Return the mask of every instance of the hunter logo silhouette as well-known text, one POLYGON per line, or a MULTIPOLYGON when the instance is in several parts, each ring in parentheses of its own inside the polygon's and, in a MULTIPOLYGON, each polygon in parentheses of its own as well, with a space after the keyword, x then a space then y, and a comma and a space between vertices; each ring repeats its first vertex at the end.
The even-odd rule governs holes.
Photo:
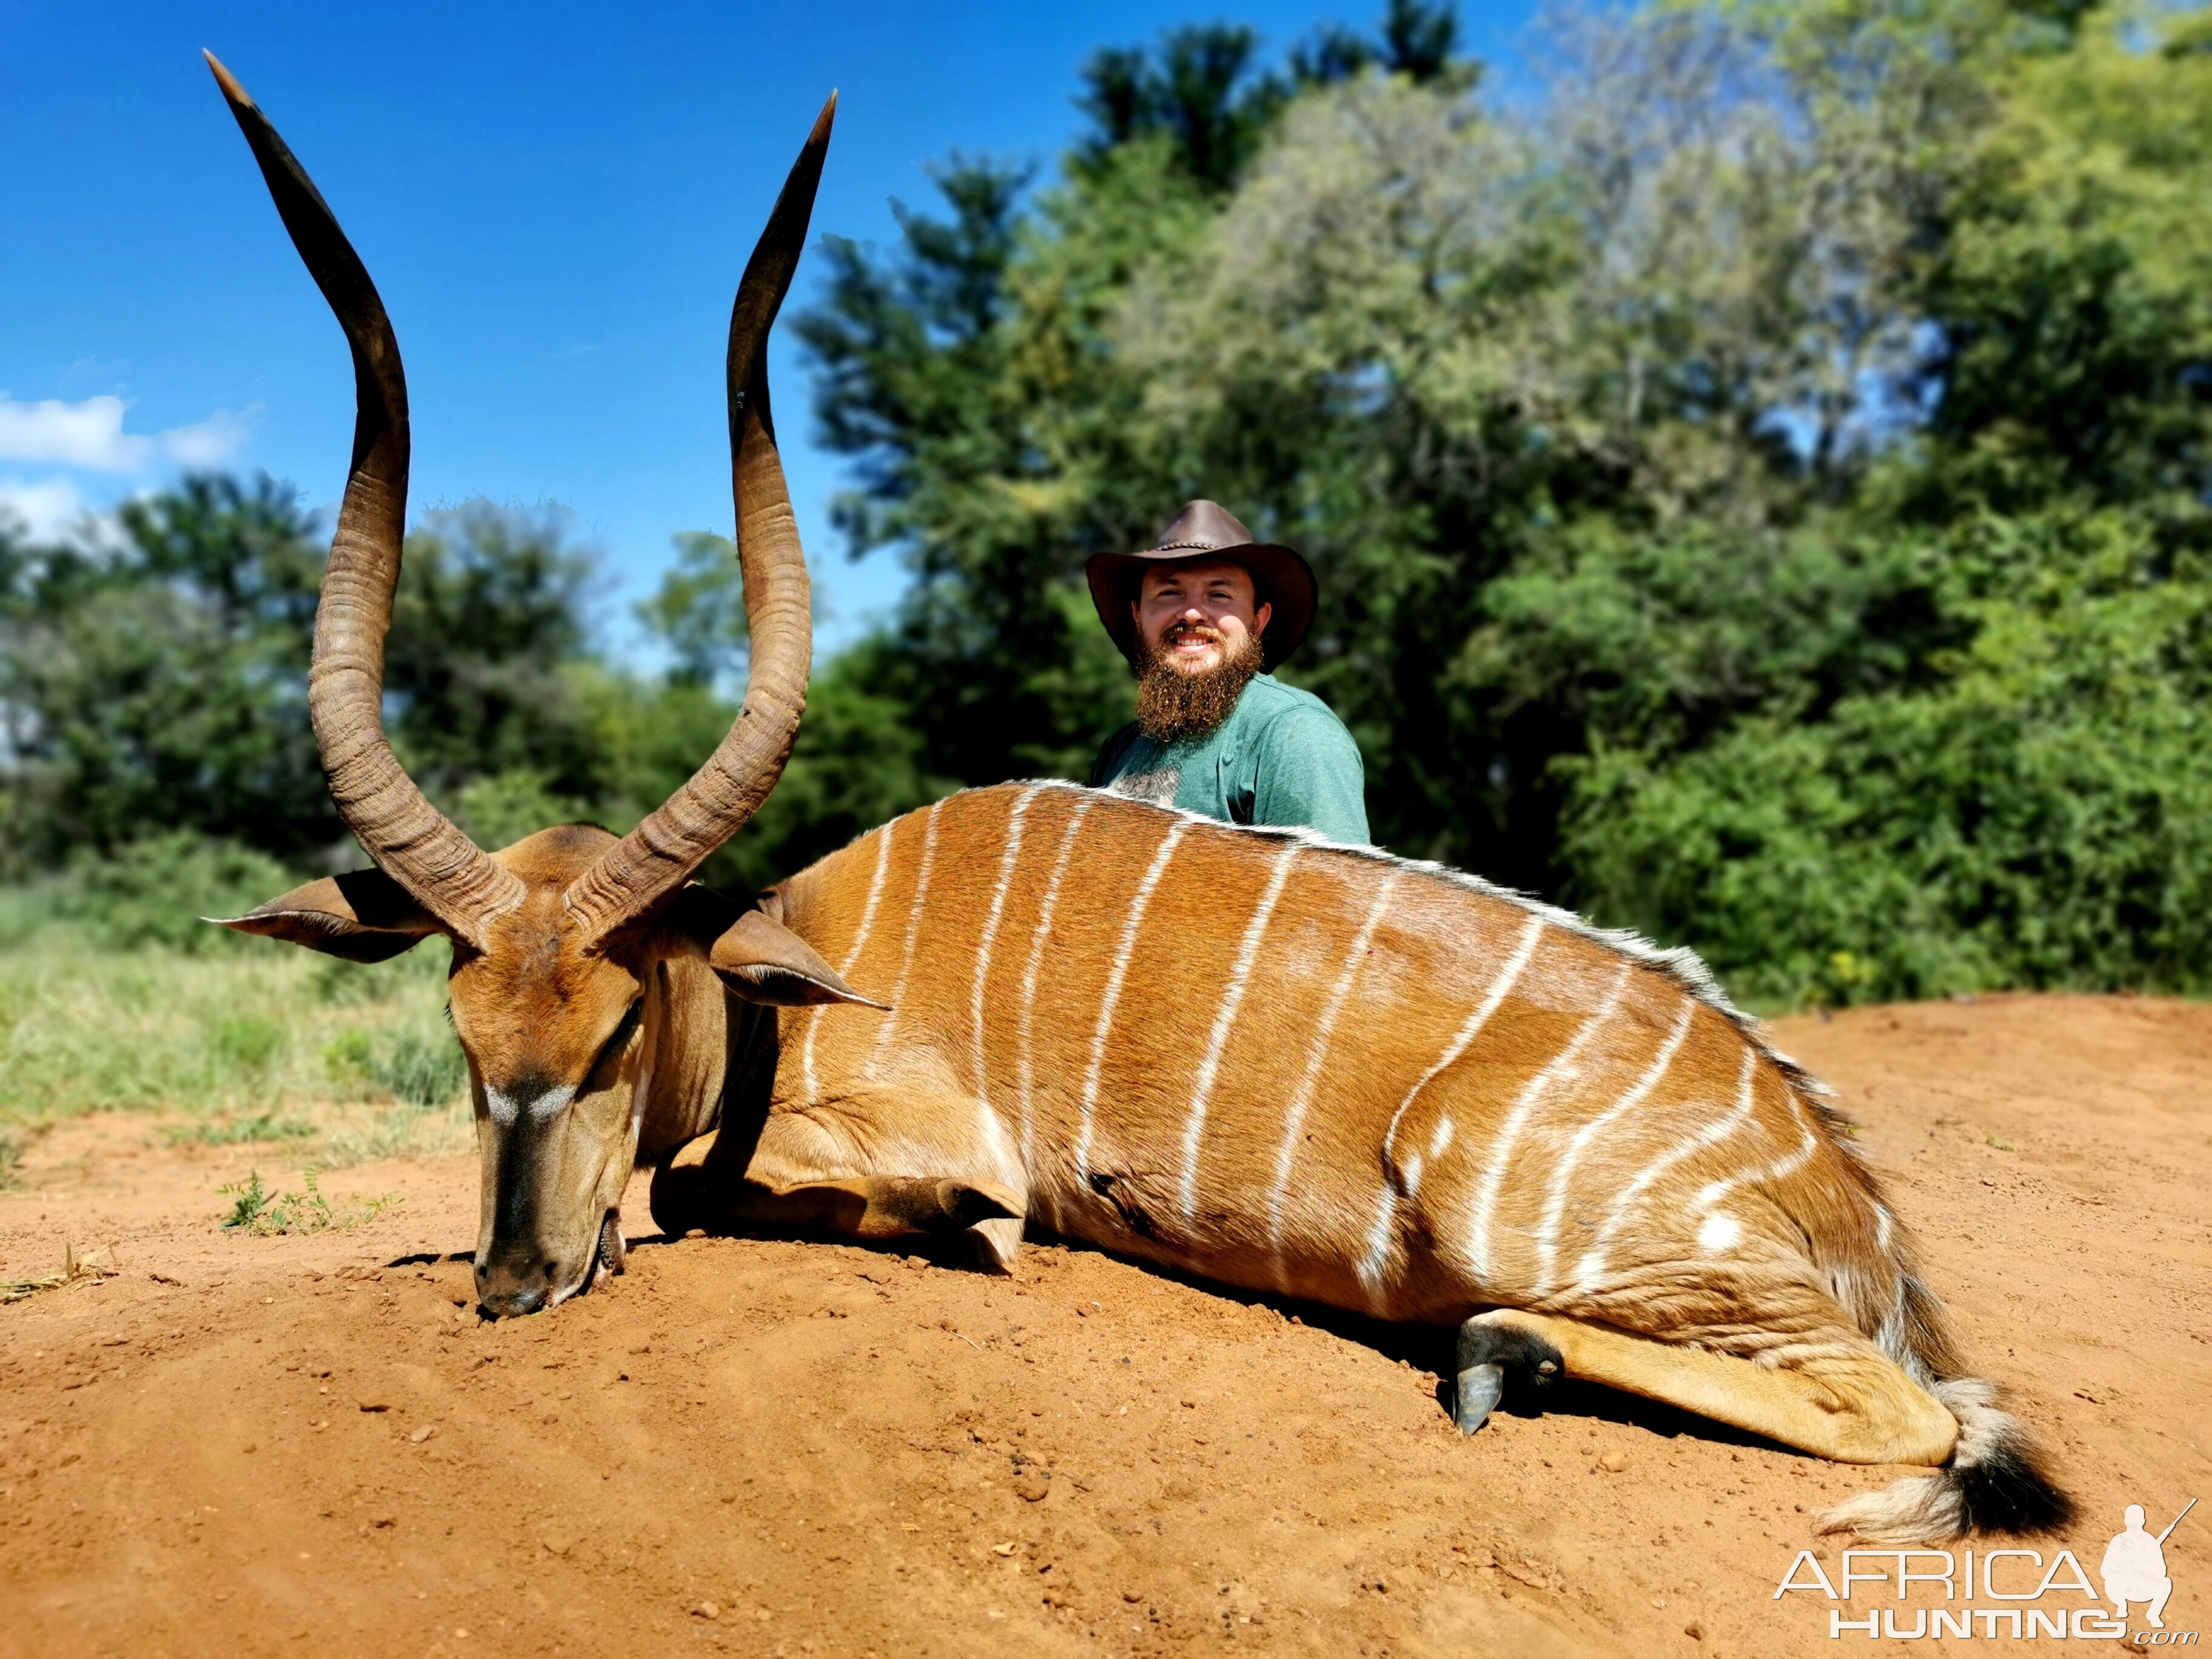
POLYGON ((2162 1545, 2197 1500, 2192 1498, 2164 1531, 2153 1537, 2145 1528, 2145 1511, 2141 1505, 2129 1504, 2124 1512, 2124 1531, 2112 1538, 2100 1567, 2106 1599, 2113 1604, 2118 1618, 2125 1622, 2130 1602, 2147 1602, 2146 1622, 2151 1629, 2163 1629, 2162 1612, 2173 1588, 2163 1559, 2162 1545))

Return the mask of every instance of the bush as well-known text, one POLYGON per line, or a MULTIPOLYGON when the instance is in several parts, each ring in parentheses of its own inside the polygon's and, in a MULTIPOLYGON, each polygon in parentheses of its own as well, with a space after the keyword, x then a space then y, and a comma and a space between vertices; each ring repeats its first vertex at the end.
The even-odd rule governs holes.
POLYGON ((201 919, 239 915, 297 885, 297 878, 274 859, 237 843, 180 830, 139 841, 104 854, 86 854, 74 864, 61 900, 63 911, 82 922, 98 942, 124 951, 155 944, 187 953, 201 953, 234 944, 240 938, 201 919))
POLYGON ((404 1105, 422 1111, 451 1103, 467 1084, 466 1060, 458 1042, 450 1033, 400 1030, 372 1035, 357 1030, 345 1032, 325 1048, 325 1065, 334 1079, 359 1079, 404 1105))
POLYGON ((2195 557, 2168 561, 2127 514, 2062 511, 2035 520, 1973 526, 1954 539, 1938 602, 1966 642, 1938 659, 1944 678, 1922 690, 1845 698, 1823 720, 1753 718, 1679 759, 1618 750, 1561 767, 1573 784, 1565 842, 1580 899, 1602 917, 1701 947, 1724 978, 1761 1001, 1832 1004, 1932 995, 1998 987, 2203 990, 2212 983, 2212 726, 2205 713, 2212 649, 2212 574, 2195 557))

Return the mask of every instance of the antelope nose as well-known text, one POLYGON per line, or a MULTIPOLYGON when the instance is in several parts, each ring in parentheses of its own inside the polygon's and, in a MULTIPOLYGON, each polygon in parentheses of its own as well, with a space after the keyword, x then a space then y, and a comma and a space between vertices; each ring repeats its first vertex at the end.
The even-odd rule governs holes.
POLYGON ((552 1264, 543 1259, 506 1259, 477 1267, 476 1278, 479 1303, 484 1310, 495 1318, 526 1315, 538 1311, 547 1304, 552 1264))

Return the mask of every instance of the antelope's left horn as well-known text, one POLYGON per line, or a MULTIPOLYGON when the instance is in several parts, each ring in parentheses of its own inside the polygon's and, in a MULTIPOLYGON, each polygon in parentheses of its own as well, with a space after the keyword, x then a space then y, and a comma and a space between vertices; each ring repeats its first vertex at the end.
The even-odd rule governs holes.
POLYGON ((565 898, 568 915, 594 940, 646 915, 744 824, 771 792, 787 761, 803 713, 811 651, 809 580, 775 438, 769 398, 767 350, 769 336, 803 249, 837 104, 833 91, 793 167, 744 274, 732 309, 726 368, 737 532, 750 642, 749 681, 738 717, 712 757, 688 781, 572 884, 565 898))

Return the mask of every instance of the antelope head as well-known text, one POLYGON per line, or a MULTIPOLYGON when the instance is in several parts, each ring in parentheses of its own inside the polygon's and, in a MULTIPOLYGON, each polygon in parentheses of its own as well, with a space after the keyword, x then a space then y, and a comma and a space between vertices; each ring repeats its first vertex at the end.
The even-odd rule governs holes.
POLYGON ((488 854, 427 799, 393 755, 381 723, 383 651, 400 565, 410 453, 407 397, 397 340, 371 279, 305 171, 235 79, 208 58, 300 255, 344 329, 354 362, 357 414, 352 461, 319 603, 309 690, 313 727, 335 805, 377 867, 308 884, 224 925, 364 963, 386 959, 436 933, 452 940, 449 1011, 468 1060, 482 1161, 482 1215, 475 1274, 481 1303, 493 1315, 532 1312, 574 1295, 621 1261, 617 1204, 635 1161, 671 963, 719 975, 730 994, 758 1003, 860 1000, 811 950, 762 909, 739 909, 690 882, 698 866, 757 811, 785 767, 803 710, 811 650, 808 580, 776 448, 768 394, 765 343, 801 252, 835 111, 833 94, 793 166, 744 275, 732 310, 726 368, 737 527, 751 643, 750 680, 733 727, 696 775, 624 837, 586 824, 552 828, 488 854))

